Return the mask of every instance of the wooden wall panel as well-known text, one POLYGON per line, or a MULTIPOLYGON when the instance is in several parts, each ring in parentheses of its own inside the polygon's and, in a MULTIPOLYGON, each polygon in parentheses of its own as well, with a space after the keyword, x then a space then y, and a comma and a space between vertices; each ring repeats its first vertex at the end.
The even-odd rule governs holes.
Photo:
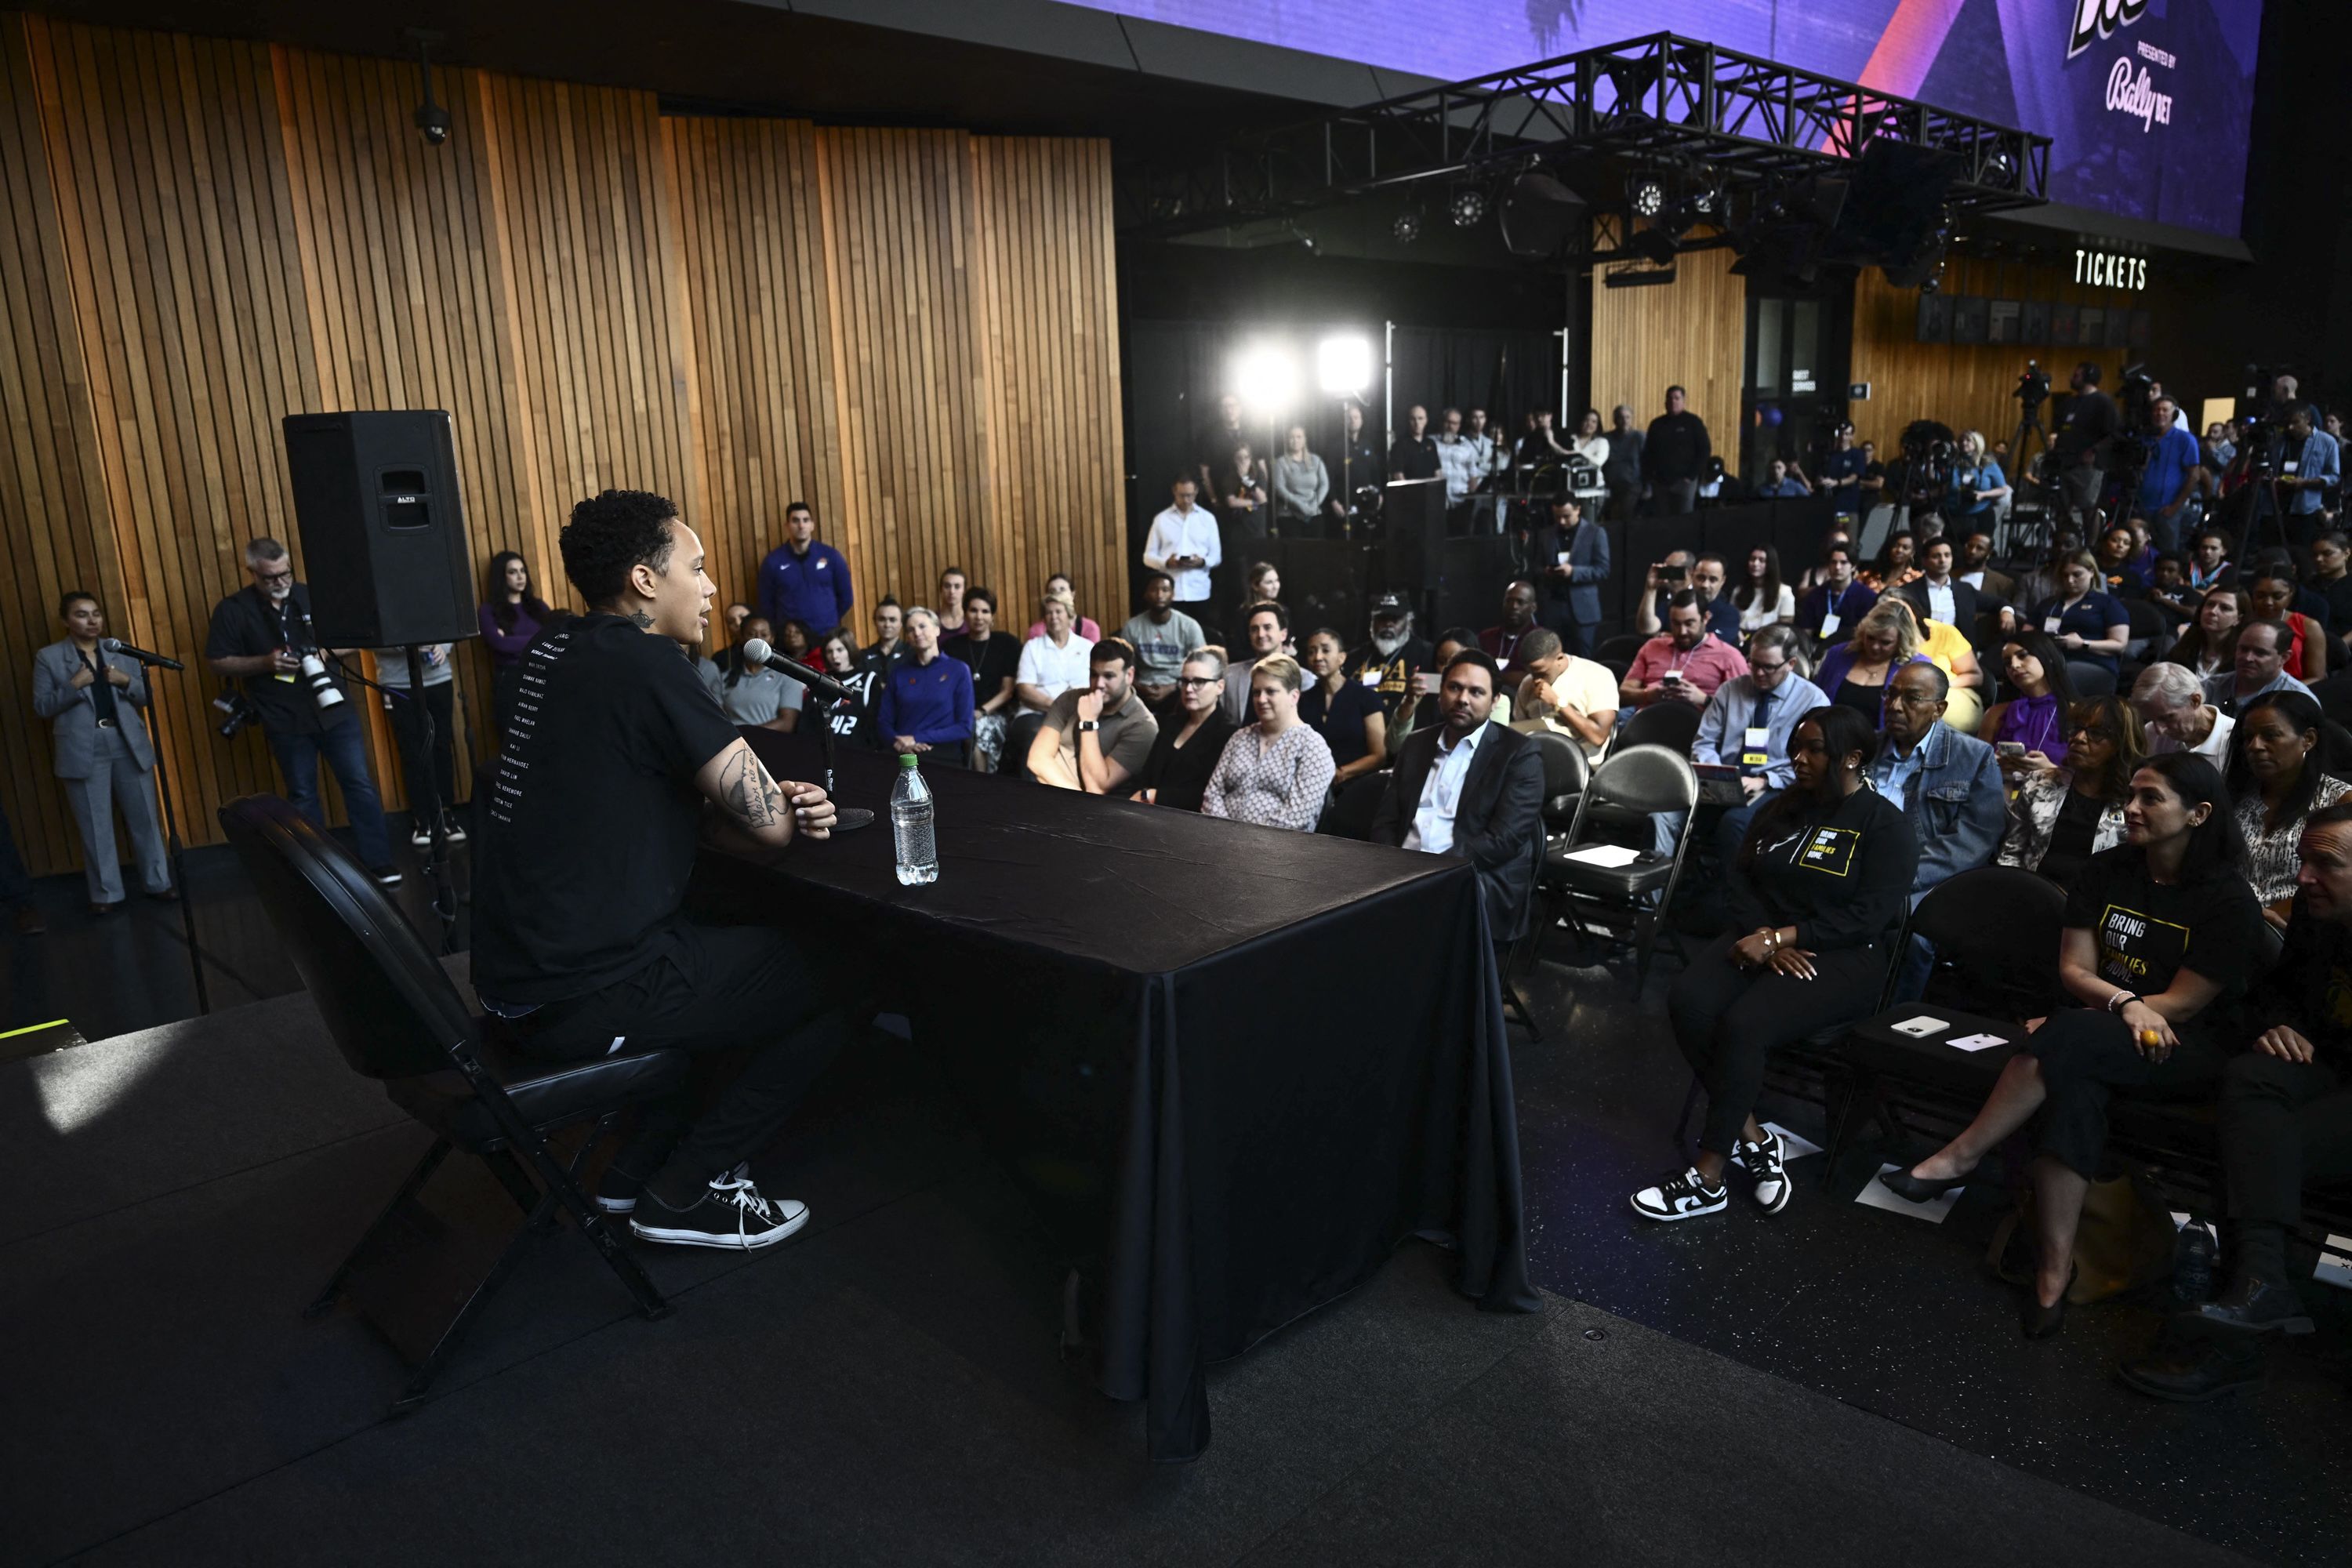
POLYGON ((1726 248, 1686 253, 1677 258, 1678 279, 1673 285, 1611 289, 1597 278, 1593 288, 1590 383, 1591 402, 1602 411, 1604 431, 1614 405, 1631 405, 1637 423, 1645 425, 1664 411, 1665 388, 1675 384, 1685 387, 1689 408, 1707 424, 1717 453, 1736 464, 1744 363, 1746 280, 1729 270, 1736 255, 1726 248))
MULTIPOLYGON (((23 567, 0 587, 9 676, 0 686, 0 797, 37 871, 68 869, 78 854, 29 700, 28 654, 54 636, 53 600, 69 585, 100 591, 125 639, 193 655, 218 597, 243 584, 242 544, 264 532, 297 546, 278 425, 289 411, 436 406, 452 414, 473 557, 519 549, 550 601, 564 602, 557 534, 577 499, 615 485, 668 493, 704 536, 722 595, 744 595, 792 499, 807 499, 852 563, 858 598, 928 599, 950 563, 1025 605, 1053 568, 1071 571, 1088 613, 1124 618, 1116 318, 1106 144, 972 137, 954 131, 821 130, 801 121, 661 118, 651 94, 444 69, 435 79, 454 133, 437 148, 415 134, 412 64, 0 16, 0 194, 11 231, 0 247, 0 542, 23 567)), ((194 843, 215 840, 220 801, 278 783, 258 735, 224 743, 212 732, 214 681, 198 672, 169 683, 163 736, 194 843)), ((488 665, 478 647, 460 653, 460 680, 478 731, 487 720, 488 665)), ((374 717, 377 780, 396 809, 402 789, 380 711, 374 717)))
MULTIPOLYGON (((2122 365, 2145 356, 2145 352, 2114 348, 2067 348, 2039 344, 1919 343, 1916 331, 1917 289, 1895 288, 1876 268, 1864 269, 1855 284, 1852 379, 1873 383, 1873 399, 1852 405, 1858 438, 1876 441, 1883 454, 1893 447, 1910 421, 1933 417, 1960 431, 1975 427, 1990 444, 2011 438, 2019 425, 2020 407, 2011 395, 2029 358, 2038 359, 2063 393, 2074 365, 2086 359, 2101 365, 2108 390, 2116 388, 2122 365)), ((2074 284, 2063 268, 1957 256, 1948 262, 1942 288, 1948 294, 2130 308, 2147 299, 2074 284)), ((2042 410, 2046 429, 2052 407, 2042 410)))

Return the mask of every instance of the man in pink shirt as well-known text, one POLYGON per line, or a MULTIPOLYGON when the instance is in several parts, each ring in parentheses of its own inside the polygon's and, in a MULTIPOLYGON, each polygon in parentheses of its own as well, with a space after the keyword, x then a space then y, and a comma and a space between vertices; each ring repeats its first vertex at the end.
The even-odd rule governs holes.
POLYGON ((1706 608, 1694 592, 1685 588, 1668 600, 1664 631, 1642 645, 1620 689, 1628 709, 1639 709, 1662 699, 1678 700, 1702 709, 1723 682, 1750 673, 1742 652, 1708 632, 1706 608))

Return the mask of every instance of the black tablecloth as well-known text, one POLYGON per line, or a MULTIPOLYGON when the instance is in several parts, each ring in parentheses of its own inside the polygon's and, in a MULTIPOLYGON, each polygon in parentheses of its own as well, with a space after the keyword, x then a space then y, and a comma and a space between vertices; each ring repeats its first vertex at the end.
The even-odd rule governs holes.
MULTIPOLYGON (((1430 1235, 1458 1249, 1460 1289, 1485 1308, 1537 1310, 1527 1272, 1514 1100, 1496 969, 1473 870, 1462 860, 1251 826, 949 769, 925 772, 936 797, 940 880, 913 889, 897 883, 887 816, 891 759, 843 751, 839 795, 880 814, 873 827, 793 847, 776 872, 707 856, 705 878, 786 898, 794 924, 881 952, 886 992, 940 1054, 996 1149, 1082 1260, 1100 1387, 1114 1398, 1147 1398, 1150 1454, 1163 1460, 1197 1457, 1210 1436, 1204 1369, 1366 1280, 1404 1237, 1430 1235)), ((745 731, 778 777, 823 778, 813 738, 745 731)))

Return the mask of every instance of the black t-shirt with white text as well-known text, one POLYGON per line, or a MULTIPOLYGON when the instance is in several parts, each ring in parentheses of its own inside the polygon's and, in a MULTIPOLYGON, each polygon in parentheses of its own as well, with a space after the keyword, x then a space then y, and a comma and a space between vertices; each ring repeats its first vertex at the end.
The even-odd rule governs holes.
POLYGON ((478 864, 472 976, 478 994, 499 1004, 540 1005, 584 995, 635 973, 663 955, 695 861, 701 802, 694 776, 739 735, 677 645, 611 614, 577 616, 533 643, 524 660, 487 817, 478 864))
POLYGON ((2072 880, 2063 916, 2065 928, 2089 930, 2096 946, 2095 973, 2110 984, 2152 997, 2167 992, 2182 968, 2220 984, 2221 991, 2195 1020, 2202 1027, 2234 1027, 2258 949, 2262 913, 2243 877, 2225 877, 2196 884, 2158 884, 2147 872, 2142 849, 2126 845, 2092 856, 2072 880))

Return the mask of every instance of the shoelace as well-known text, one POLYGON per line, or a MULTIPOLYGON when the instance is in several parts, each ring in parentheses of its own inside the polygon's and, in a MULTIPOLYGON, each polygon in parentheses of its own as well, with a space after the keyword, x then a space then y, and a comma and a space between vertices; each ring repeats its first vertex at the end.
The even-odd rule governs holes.
POLYGON ((763 1224, 774 1224, 777 1218, 768 1201, 751 1183, 743 1167, 740 1166, 709 1183, 710 1190, 720 1194, 723 1202, 729 1202, 746 1213, 755 1216, 763 1224))
POLYGON ((1752 1175, 1761 1179, 1779 1179, 1782 1176, 1781 1163, 1775 1157, 1772 1142, 1741 1142, 1741 1161, 1752 1175))

